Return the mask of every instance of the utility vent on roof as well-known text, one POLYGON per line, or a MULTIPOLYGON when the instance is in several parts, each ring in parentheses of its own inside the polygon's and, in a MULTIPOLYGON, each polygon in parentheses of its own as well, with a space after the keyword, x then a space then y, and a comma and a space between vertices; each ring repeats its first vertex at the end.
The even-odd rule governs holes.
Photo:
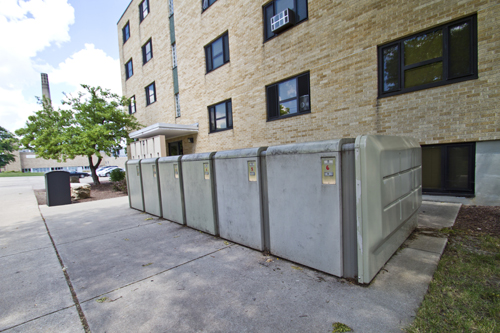
POLYGON ((271 28, 272 32, 277 33, 291 26, 295 23, 295 16, 293 10, 292 10, 288 8, 283 11, 279 13, 271 18, 271 28))

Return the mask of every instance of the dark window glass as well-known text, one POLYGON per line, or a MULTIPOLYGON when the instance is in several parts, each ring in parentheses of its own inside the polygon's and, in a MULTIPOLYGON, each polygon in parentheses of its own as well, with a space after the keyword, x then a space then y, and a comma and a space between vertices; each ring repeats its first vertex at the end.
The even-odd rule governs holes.
POLYGON ((145 0, 140 3, 139 7, 140 21, 142 22, 144 19, 149 13, 150 12, 149 7, 149 0, 145 0))
POLYGON ((383 89, 388 92, 400 89, 399 88, 399 45, 393 45, 382 50, 383 54, 383 89))
POLYGON ((271 31, 271 18, 276 15, 288 8, 294 12, 295 24, 296 24, 305 20, 308 18, 308 13, 307 0, 275 0, 263 7, 264 19, 264 37, 265 41, 277 35, 271 31))
POLYGON ((125 68, 126 79, 129 79, 133 74, 133 66, 132 59, 131 59, 126 63, 125 68))
POLYGON ((136 103, 135 96, 132 96, 130 99, 129 110, 129 114, 134 114, 136 111, 136 103))
POLYGON ((205 47, 206 61, 206 65, 207 73, 221 66, 229 61, 229 52, 228 33, 225 34, 210 44, 205 47))
POLYGON ((475 143, 460 143, 458 144, 434 145, 422 147, 422 178, 423 192, 427 194, 445 194, 468 195, 474 195, 474 189, 475 143))
POLYGON ((288 79, 266 87, 268 120, 271 120, 292 115, 303 113, 310 113, 309 74, 309 72, 290 79, 288 79))
POLYGON ((429 31, 405 38, 387 45, 379 47, 379 97, 388 96, 437 86, 477 78, 477 39, 476 16, 474 16, 450 23, 429 31))
POLYGON ((129 22, 127 22, 127 23, 123 29, 122 28, 123 38, 123 43, 125 43, 130 37, 130 29, 129 22))
POLYGON ((150 60, 151 60, 153 56, 152 43, 151 38, 142 48, 143 60, 143 64, 145 64, 150 60))
POLYGON ((210 128, 210 132, 215 132, 232 128, 232 104, 230 99, 221 103, 214 105, 208 107, 209 114, 210 128))
POLYGON ((149 105, 155 102, 156 100, 155 84, 154 82, 145 88, 146 94, 146 105, 149 105))
POLYGON ((209 7, 214 3, 217 1, 215 0, 202 0, 202 11, 206 10, 209 7))
POLYGON ((168 144, 169 148, 169 156, 172 156, 183 155, 183 152, 182 141, 178 141, 176 142, 172 142, 168 144))
POLYGON ((450 27, 449 34, 449 50, 450 54, 449 69, 449 74, 451 78, 472 74, 471 61, 472 56, 471 53, 471 26, 470 22, 465 22, 460 24, 450 27))

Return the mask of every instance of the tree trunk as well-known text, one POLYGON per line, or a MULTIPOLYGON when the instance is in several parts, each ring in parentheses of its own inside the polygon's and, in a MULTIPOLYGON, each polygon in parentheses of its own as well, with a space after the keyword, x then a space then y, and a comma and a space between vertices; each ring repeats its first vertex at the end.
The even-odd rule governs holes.
POLYGON ((102 158, 98 158, 96 165, 93 164, 92 155, 90 155, 89 157, 88 155, 89 165, 91 172, 92 178, 94 182, 94 185, 96 185, 100 184, 99 178, 96 173, 96 170, 99 166, 102 160, 102 158))

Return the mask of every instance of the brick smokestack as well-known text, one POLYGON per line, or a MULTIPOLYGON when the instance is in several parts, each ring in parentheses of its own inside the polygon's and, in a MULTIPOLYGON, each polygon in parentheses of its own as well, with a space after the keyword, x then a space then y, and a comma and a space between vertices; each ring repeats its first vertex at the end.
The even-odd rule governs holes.
POLYGON ((50 89, 49 85, 48 74, 44 73, 41 73, 42 94, 42 99, 44 97, 48 99, 50 104, 51 104, 51 100, 50 89))

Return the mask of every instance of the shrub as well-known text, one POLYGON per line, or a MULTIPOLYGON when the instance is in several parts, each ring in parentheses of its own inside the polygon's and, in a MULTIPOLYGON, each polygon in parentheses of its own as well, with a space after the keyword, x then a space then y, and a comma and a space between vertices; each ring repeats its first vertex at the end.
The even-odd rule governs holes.
POLYGON ((115 169, 111 171, 110 176, 110 181, 114 182, 118 182, 124 180, 125 178, 125 172, 119 169, 115 169))
POLYGON ((116 191, 120 191, 126 194, 128 194, 127 184, 126 179, 122 179, 124 180, 118 181, 113 183, 113 190, 116 191))

